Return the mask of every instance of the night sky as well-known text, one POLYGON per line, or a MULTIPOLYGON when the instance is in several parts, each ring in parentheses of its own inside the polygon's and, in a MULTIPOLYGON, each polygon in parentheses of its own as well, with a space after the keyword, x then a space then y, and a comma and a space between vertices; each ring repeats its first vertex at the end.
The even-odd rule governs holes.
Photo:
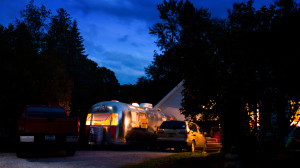
MULTIPOLYGON (((53 14, 56 14, 56 9, 63 8, 70 14, 72 18, 77 20, 80 32, 84 39, 84 45, 89 58, 98 63, 99 66, 103 66, 115 72, 115 74, 120 84, 135 84, 138 78, 145 75, 144 68, 151 64, 153 58, 154 50, 160 51, 155 45, 156 37, 149 35, 149 27, 158 22, 159 22, 159 14, 157 8, 157 4, 161 4, 162 0, 35 0, 35 4, 40 7, 43 3, 53 14)), ((14 23, 15 19, 20 17, 20 11, 24 9, 30 0, 0 0, 0 24, 6 26, 10 23, 14 23)), ((242 2, 242 0, 190 0, 197 7, 209 8, 209 12, 211 12, 213 17, 218 17, 227 18, 227 9, 231 8, 233 2, 242 2)), ((267 6, 274 0, 255 0, 254 7, 259 8, 263 5, 267 6)), ((297 0, 298 4, 300 0, 297 0)))

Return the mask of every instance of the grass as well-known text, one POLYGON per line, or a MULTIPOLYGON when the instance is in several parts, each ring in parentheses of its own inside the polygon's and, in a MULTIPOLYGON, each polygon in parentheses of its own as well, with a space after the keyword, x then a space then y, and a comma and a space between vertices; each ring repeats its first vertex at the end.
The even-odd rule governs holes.
MULTIPOLYGON (((223 158, 223 155, 219 153, 215 154, 210 154, 198 152, 181 152, 183 153, 179 153, 172 155, 168 156, 159 158, 155 158, 135 165, 130 165, 122 167, 123 168, 166 168, 187 167, 199 167, 200 165, 206 167, 216 167, 207 165, 209 163, 217 163, 214 160, 223 158)), ((224 166, 222 164, 220 167, 224 166)), ((219 161, 218 164, 220 163, 219 161)))
MULTIPOLYGON (((195 153, 189 152, 182 152, 184 153, 179 153, 172 155, 164 157, 152 159, 135 165, 128 165, 121 168, 197 168, 201 167, 210 168, 224 168, 224 165, 231 161, 224 157, 224 153, 212 153, 208 154, 196 152, 195 153)), ((283 151, 275 153, 258 153, 253 156, 249 156, 245 158, 240 158, 239 161, 241 161, 242 166, 246 168, 253 168, 276 167, 293 167, 299 163, 300 151, 283 151)))

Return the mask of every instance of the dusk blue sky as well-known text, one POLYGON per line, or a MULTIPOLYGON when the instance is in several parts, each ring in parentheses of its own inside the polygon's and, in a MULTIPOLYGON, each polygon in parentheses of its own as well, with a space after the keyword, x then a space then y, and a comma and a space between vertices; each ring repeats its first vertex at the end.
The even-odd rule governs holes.
MULTIPOLYGON (((114 72, 120 84, 135 84, 138 78, 145 75, 144 68, 150 65, 153 60, 154 50, 160 51, 155 45, 156 37, 149 35, 149 27, 158 22, 159 22, 159 15, 156 4, 160 4, 163 0, 35 0, 35 4, 39 6, 43 4, 54 14, 56 14, 56 9, 63 8, 70 14, 72 18, 77 20, 80 32, 84 39, 84 44, 88 57, 102 66, 106 67, 114 72)), ((0 24, 6 26, 10 23, 14 23, 15 18, 19 18, 21 10, 25 9, 26 5, 31 0, 0 0, 0 24)), ((233 2, 242 2, 242 0, 189 0, 197 7, 208 8, 213 17, 221 17, 225 18, 227 15, 227 9, 231 8, 233 2)), ((263 4, 267 6, 274 0, 256 0, 254 6, 259 9, 263 4)), ((298 4, 300 0, 297 0, 298 4)))

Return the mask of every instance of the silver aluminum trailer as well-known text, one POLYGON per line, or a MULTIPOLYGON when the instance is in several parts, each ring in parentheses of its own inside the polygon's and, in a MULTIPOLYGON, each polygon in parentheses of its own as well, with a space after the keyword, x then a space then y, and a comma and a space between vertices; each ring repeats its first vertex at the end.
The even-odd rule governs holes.
POLYGON ((87 133, 89 144, 94 145, 122 144, 137 144, 149 141, 149 142, 155 140, 157 128, 160 126, 163 121, 170 120, 175 120, 174 116, 167 115, 160 111, 156 109, 152 109, 151 105, 147 103, 142 103, 143 107, 139 107, 124 103, 116 101, 104 101, 96 104, 91 107, 87 115, 86 123, 87 133))

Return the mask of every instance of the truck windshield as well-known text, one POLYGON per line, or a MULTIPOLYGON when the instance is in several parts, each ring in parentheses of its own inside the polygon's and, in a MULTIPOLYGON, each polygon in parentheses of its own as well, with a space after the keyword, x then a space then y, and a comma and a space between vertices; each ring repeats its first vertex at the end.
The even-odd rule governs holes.
POLYGON ((44 117, 62 117, 66 116, 66 114, 64 108, 58 107, 28 107, 25 113, 27 116, 44 117))

